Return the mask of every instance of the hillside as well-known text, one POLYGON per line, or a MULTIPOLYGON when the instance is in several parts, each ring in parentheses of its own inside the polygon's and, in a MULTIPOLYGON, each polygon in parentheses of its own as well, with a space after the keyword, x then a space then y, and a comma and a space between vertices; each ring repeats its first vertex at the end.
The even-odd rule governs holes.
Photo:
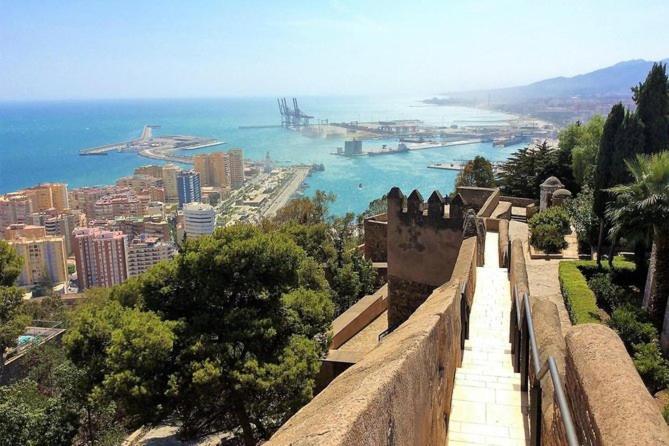
MULTIPOLYGON (((478 106, 547 120, 560 125, 579 119, 586 120, 594 114, 607 114, 611 106, 618 101, 633 107, 631 88, 644 80, 654 62, 638 59, 618 63, 614 65, 571 77, 556 77, 521 86, 496 89, 445 93, 443 96, 425 100, 425 103, 440 105, 459 105, 478 106)), ((660 62, 667 63, 669 59, 665 59, 660 62)))

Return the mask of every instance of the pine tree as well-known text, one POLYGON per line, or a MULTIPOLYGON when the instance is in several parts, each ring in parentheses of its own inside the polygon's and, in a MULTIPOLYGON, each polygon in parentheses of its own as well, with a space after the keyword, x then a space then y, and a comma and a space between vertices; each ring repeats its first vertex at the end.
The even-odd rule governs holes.
POLYGON ((666 65, 659 63, 654 64, 645 81, 632 89, 634 99, 637 105, 637 113, 641 121, 644 125, 645 141, 645 152, 649 154, 656 153, 669 149, 669 83, 666 72, 666 65))

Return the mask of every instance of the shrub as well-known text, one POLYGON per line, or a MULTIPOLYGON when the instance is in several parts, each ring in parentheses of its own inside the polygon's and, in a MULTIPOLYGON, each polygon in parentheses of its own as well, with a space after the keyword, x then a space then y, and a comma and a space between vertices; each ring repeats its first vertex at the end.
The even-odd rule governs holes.
POLYGON ((539 249, 548 254, 554 253, 558 253, 567 247, 567 243, 559 226, 551 224, 543 224, 535 226, 532 230, 530 241, 535 248, 539 249))
POLYGON ((532 232, 535 227, 544 225, 557 226, 562 235, 568 234, 571 232, 569 216, 566 210, 561 207, 551 207, 534 215, 528 222, 528 226, 532 232))
POLYGON ((571 232, 569 218, 567 211, 561 207, 553 207, 538 213, 531 217, 528 223, 531 235, 530 242, 534 247, 548 253, 557 253, 568 246, 563 236, 571 232))
POLYGON ((611 275, 604 273, 597 273, 588 280, 588 285, 595 295, 597 300, 598 306, 602 308, 607 312, 610 313, 622 304, 624 300, 624 289, 618 286, 611 281, 611 275))
POLYGON ((607 323, 610 327, 616 331, 631 354, 635 351, 636 346, 653 342, 657 340, 658 334, 654 325, 648 321, 648 317, 644 311, 631 305, 627 304, 613 311, 611 318, 607 323))
POLYGON ((597 306, 595 295, 589 287, 584 276, 578 268, 579 262, 561 262, 559 265, 559 278, 562 294, 572 322, 573 324, 594 323, 600 323, 602 318, 602 312, 597 306))
POLYGON ((661 350, 657 342, 650 342, 652 343, 640 344, 635 348, 634 363, 641 377, 649 391, 652 393, 665 388, 669 385, 669 361, 663 357, 661 350))

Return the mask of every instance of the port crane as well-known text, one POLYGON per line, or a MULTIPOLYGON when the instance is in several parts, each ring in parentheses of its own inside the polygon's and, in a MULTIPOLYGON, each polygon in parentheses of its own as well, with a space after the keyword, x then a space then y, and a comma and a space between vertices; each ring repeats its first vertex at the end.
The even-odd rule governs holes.
POLYGON ((313 119, 313 116, 308 115, 300 109, 296 98, 292 98, 292 109, 288 104, 286 98, 278 98, 277 100, 282 121, 281 126, 288 128, 295 128, 310 125, 309 119, 313 119))

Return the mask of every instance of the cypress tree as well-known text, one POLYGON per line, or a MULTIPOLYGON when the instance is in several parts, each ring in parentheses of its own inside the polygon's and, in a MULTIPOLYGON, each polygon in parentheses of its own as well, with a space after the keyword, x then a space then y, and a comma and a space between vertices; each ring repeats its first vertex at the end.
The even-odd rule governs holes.
POLYGON ((593 205, 593 209, 595 213, 600 219, 604 218, 608 196, 604 190, 612 185, 611 171, 612 165, 616 150, 616 139, 625 119, 625 109, 621 102, 613 106, 604 125, 599 147, 594 175, 594 182, 595 196, 593 205))
POLYGON ((633 88, 633 98, 637 105, 637 113, 641 121, 644 125, 645 141, 645 152, 650 154, 660 152, 669 149, 669 83, 666 72, 666 65, 659 63, 655 63, 644 82, 633 88))
POLYGON ((597 262, 601 267, 602 249, 602 245, 604 236, 605 222, 605 212, 607 203, 609 200, 608 194, 605 190, 612 185, 611 170, 616 148, 616 138, 622 127, 625 117, 625 109, 621 102, 613 106, 604 125, 597 158, 597 162, 594 174, 594 195, 593 210, 600 220, 600 227, 597 252, 597 262))
POLYGON ((610 185, 626 184, 632 181, 632 177, 625 164, 625 160, 630 160, 635 158, 636 154, 644 153, 645 149, 645 131, 644 126, 637 114, 628 111, 623 121, 622 126, 615 136, 614 145, 614 152, 611 164, 610 179, 610 185))

